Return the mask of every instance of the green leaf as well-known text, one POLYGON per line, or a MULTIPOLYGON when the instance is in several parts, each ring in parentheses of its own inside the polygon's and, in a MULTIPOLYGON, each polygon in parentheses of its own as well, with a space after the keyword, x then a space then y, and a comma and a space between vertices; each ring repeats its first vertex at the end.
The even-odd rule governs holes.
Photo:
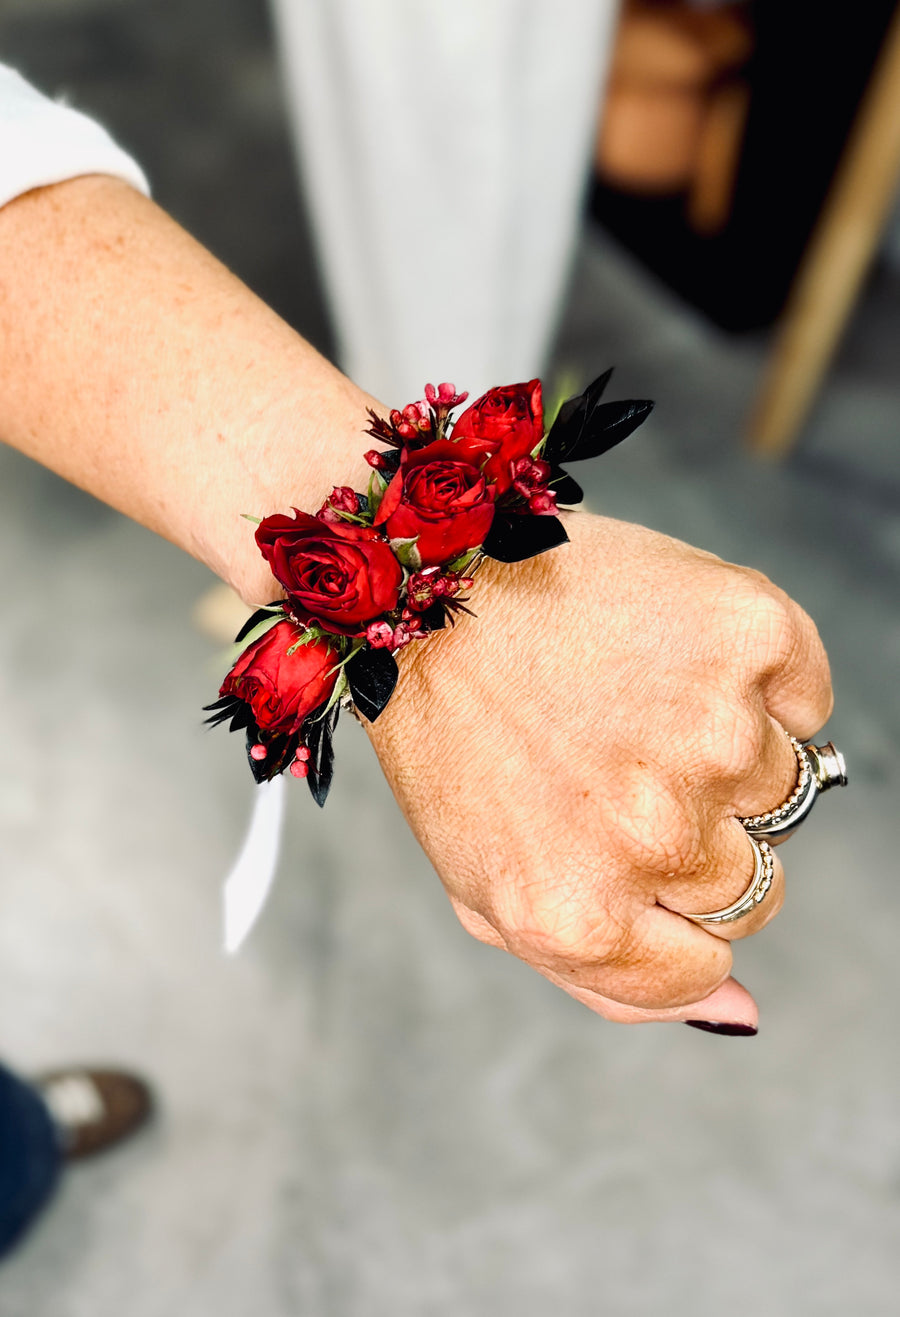
POLYGON ((377 512, 387 486, 387 481, 386 483, 377 471, 372 470, 369 481, 368 490, 367 494, 369 503, 369 507, 373 517, 377 512))
POLYGON ((349 684, 347 676, 342 665, 337 680, 327 703, 319 718, 324 718, 349 689, 349 684))
POLYGON ((282 620, 283 614, 279 609, 279 612, 271 615, 258 623, 237 643, 229 648, 229 667, 233 666, 238 657, 250 646, 258 640, 282 620))
POLYGON ((455 559, 442 570, 460 574, 465 574, 466 570, 481 554, 481 547, 477 546, 465 551, 455 559))
POLYGON ((390 543, 392 550, 400 563, 410 571, 418 571, 422 565, 421 557, 416 546, 418 536, 406 539, 391 539, 390 543))
POLYGON ((254 516, 250 514, 240 514, 243 518, 247 520, 256 525, 260 525, 262 519, 254 516))

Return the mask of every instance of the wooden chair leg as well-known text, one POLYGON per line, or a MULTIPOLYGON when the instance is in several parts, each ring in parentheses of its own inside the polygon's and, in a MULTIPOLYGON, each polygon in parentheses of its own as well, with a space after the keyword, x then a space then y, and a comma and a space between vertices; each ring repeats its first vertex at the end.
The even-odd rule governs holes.
POLYGON ((900 7, 887 34, 829 194, 799 270, 781 318, 748 435, 749 446, 763 455, 782 456, 790 450, 817 394, 880 239, 900 180, 900 7))

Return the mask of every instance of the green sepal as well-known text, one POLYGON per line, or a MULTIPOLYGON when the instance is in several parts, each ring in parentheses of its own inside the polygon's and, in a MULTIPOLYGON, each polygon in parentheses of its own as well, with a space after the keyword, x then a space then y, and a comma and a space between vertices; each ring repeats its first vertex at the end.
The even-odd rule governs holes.
POLYGON ((378 510, 382 499, 387 487, 387 482, 383 480, 379 473, 373 469, 370 475, 367 494, 369 506, 373 519, 378 510))
POLYGON ((311 643, 316 640, 327 638, 329 634, 315 624, 311 624, 299 633, 298 637, 295 642, 291 645, 287 651, 287 655, 290 656, 298 649, 311 643))
POLYGON ((421 570, 422 560, 417 548, 418 536, 410 538, 390 539, 390 546, 395 556, 402 565, 412 572, 421 570))

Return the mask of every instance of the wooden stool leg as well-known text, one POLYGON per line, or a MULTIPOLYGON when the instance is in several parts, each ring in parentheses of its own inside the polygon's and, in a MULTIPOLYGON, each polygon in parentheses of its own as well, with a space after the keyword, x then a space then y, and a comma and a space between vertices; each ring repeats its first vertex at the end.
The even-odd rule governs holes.
POLYGON ((788 452, 817 394, 880 238, 900 180, 900 7, 887 34, 828 197, 779 322, 774 345, 747 438, 752 449, 777 457, 788 452))

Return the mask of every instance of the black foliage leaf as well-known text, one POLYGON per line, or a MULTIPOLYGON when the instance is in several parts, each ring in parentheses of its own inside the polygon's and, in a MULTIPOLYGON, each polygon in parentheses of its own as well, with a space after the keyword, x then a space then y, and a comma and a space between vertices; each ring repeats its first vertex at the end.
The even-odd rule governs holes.
POLYGON ((230 694, 222 696, 214 702, 203 707, 203 711, 207 712, 211 711, 224 709, 235 701, 237 697, 233 695, 230 694))
POLYGON ((573 505, 581 502, 584 496, 581 485, 559 466, 553 466, 549 482, 549 488, 556 493, 559 502, 565 505, 573 505))
POLYGON ((204 711, 212 711, 210 717, 204 720, 205 724, 211 726, 216 726, 233 718, 244 705, 244 702, 234 695, 226 695, 218 700, 212 705, 204 706, 204 711))
POLYGON ((590 385, 583 393, 564 403, 547 437, 542 456, 554 466, 567 461, 584 460, 601 455, 622 441, 638 427, 652 410, 653 404, 646 400, 626 400, 614 403, 601 403, 601 398, 612 372, 608 371, 590 385))
POLYGON ((249 705, 241 703, 240 707, 236 710, 232 717, 229 728, 229 733, 247 728, 253 720, 252 711, 249 705))
POLYGON ((570 462, 586 460, 602 455, 620 443, 642 424, 653 410, 654 404, 651 400, 624 400, 620 402, 602 404, 594 409, 581 434, 570 451, 565 454, 563 460, 570 462))
POLYGON ((313 798, 320 807, 324 806, 332 783, 334 762, 333 738, 341 706, 336 702, 325 716, 323 704, 304 721, 300 738, 309 750, 307 785, 313 798))
POLYGON ((386 706, 394 690, 398 677, 397 663, 392 654, 385 648, 376 649, 366 645, 345 666, 351 694, 358 711, 370 721, 374 721, 386 706))
POLYGON ((555 451, 565 434, 585 416, 589 410, 598 404, 613 373, 614 368, 610 368, 596 379, 580 394, 572 397, 562 404, 547 439, 542 456, 549 461, 559 460, 555 451))
POLYGON ((420 615, 421 624, 425 630, 434 631, 445 628, 447 623, 447 617, 445 608, 442 602, 436 600, 425 610, 420 615))
MULTIPOLYGON (((235 638, 235 643, 240 643, 250 632, 253 628, 271 616, 271 613, 265 609, 259 609, 250 616, 241 628, 235 638)), ((283 601, 274 601, 269 607, 279 606, 283 606, 283 601)))
POLYGON ((568 537, 560 520, 556 517, 529 515, 501 510, 496 511, 491 528, 482 546, 485 554, 499 561, 509 563, 522 561, 538 555, 568 541, 568 537))
POLYGON ((400 465, 401 455, 400 451, 390 451, 381 453, 382 463, 381 471, 390 474, 395 474, 400 465))

